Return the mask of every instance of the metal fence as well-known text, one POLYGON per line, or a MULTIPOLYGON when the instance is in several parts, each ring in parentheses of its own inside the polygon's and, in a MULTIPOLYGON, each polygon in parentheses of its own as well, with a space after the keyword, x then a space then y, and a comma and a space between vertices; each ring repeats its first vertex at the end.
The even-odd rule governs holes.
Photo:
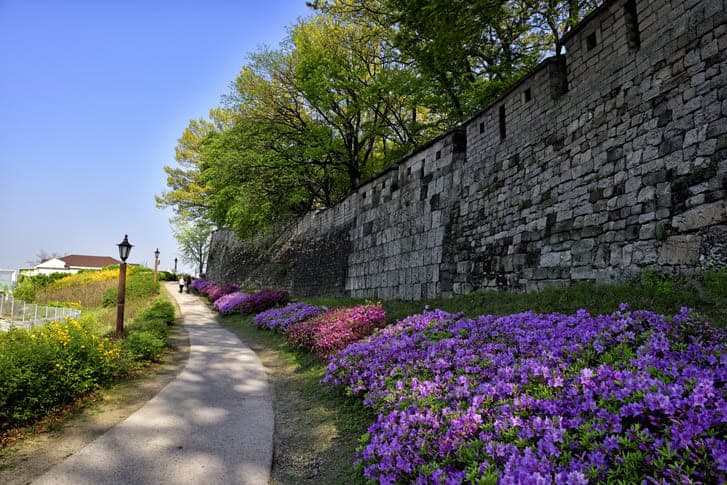
POLYGON ((10 296, 6 295, 0 294, 0 331, 5 331, 15 327, 27 328, 31 328, 37 325, 42 325, 67 318, 78 318, 81 314, 81 310, 68 308, 52 307, 28 303, 21 300, 17 300, 10 296))

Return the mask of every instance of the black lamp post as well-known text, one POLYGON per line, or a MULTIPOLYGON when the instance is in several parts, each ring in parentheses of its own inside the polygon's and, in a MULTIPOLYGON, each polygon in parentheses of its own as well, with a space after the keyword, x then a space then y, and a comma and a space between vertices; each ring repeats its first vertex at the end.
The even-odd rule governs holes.
POLYGON ((124 322, 125 287, 126 271, 126 261, 133 246, 128 242, 128 235, 125 235, 124 240, 118 244, 120 258, 122 261, 119 268, 119 279, 117 307, 116 338, 123 338, 124 332, 123 328, 124 322))
POLYGON ((154 282, 156 283, 158 280, 158 274, 159 258, 160 252, 158 248, 157 248, 154 253, 155 257, 154 270, 154 282))
POLYGON ((177 266, 178 258, 175 257, 174 260, 174 273, 176 276, 177 272, 177 266))

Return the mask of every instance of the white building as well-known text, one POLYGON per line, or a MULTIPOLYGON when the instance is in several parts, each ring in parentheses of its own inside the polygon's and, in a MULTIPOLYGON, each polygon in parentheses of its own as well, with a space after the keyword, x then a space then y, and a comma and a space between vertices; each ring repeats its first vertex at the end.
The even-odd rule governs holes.
POLYGON ((21 274, 31 276, 42 274, 65 273, 73 274, 77 273, 81 270, 99 270, 111 265, 121 264, 114 258, 105 256, 69 255, 59 258, 53 258, 46 260, 31 268, 20 270, 21 274))

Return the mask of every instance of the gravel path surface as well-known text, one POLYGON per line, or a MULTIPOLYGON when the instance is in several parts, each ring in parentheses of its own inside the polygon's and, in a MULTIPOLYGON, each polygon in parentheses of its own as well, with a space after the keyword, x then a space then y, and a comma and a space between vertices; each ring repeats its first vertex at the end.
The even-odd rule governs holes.
POLYGON ((144 406, 125 420, 38 479, 35 484, 228 484, 268 484, 272 458, 274 420, 272 397, 265 370, 254 352, 235 336, 215 323, 213 312, 197 297, 176 292, 176 282, 167 286, 179 303, 190 340, 190 359, 184 371, 144 406))

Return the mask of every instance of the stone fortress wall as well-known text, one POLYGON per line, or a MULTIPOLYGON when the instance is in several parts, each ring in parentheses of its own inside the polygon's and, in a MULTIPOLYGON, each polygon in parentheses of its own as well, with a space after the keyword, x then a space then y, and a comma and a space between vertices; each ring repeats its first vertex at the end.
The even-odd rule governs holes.
POLYGON ((565 56, 547 60, 493 103, 457 128, 437 138, 366 183, 333 208, 309 214, 282 233, 253 244, 241 243, 226 229, 215 234, 210 254, 208 277, 222 281, 236 281, 252 287, 273 286, 302 294, 333 294, 363 297, 417 299, 459 294, 485 288, 534 290, 550 284, 579 280, 607 282, 631 279, 647 267, 674 274, 688 274, 727 264, 727 0, 611 0, 580 23, 565 39, 565 56))

